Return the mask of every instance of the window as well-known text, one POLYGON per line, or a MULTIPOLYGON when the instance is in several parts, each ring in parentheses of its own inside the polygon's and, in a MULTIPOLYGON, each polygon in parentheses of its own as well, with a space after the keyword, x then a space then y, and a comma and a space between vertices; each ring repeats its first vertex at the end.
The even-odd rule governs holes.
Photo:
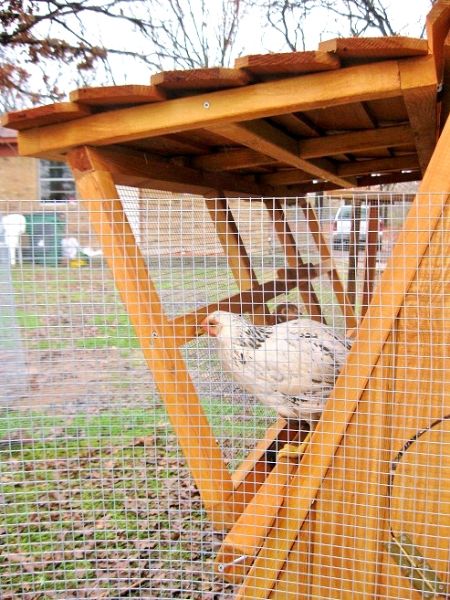
POLYGON ((64 163, 46 160, 40 160, 40 173, 39 177, 40 183, 40 199, 42 203, 63 203, 76 199, 76 192, 75 183, 71 172, 68 166, 64 163))

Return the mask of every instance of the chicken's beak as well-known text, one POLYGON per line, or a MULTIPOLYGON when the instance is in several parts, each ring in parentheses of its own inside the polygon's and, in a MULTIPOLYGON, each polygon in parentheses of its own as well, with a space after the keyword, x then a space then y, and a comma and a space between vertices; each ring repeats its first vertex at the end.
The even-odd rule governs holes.
POLYGON ((208 317, 207 317, 200 323, 200 327, 202 327, 208 335, 213 337, 217 337, 219 332, 218 329, 219 323, 216 319, 212 319, 208 317))

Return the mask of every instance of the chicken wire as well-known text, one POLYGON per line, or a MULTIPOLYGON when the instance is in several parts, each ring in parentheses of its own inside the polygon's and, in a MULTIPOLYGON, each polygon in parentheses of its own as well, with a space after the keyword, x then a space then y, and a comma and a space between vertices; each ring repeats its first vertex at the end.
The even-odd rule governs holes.
MULTIPOLYGON (((239 584, 230 583, 213 563, 225 536, 224 530, 212 524, 203 504, 150 371, 104 255, 97 252, 111 242, 103 223, 93 221, 83 203, 62 203, 44 210, 64 226, 63 237, 74 237, 80 242, 74 255, 65 258, 60 252, 61 237, 51 234, 39 244, 29 232, 22 239, 23 248, 55 244, 57 254, 24 252, 24 262, 11 267, 2 263, 2 339, 14 338, 16 362, 2 363, 0 431, 1 474, 0 587, 2 598, 48 599, 53 598, 232 599, 238 592, 239 584), (11 371, 23 387, 18 395, 10 390, 11 371)), ((120 189, 124 209, 168 319, 174 319, 238 293, 239 288, 203 199, 189 196, 157 196, 149 190, 120 189)), ((230 472, 235 470, 276 419, 276 411, 261 404, 234 382, 221 363, 215 340, 204 336, 193 338, 180 348, 191 378, 230 472)), ((450 532, 449 492, 443 479, 449 473, 448 398, 438 397, 430 405, 430 424, 435 423, 445 455, 436 461, 433 452, 437 442, 426 427, 420 435, 405 425, 404 440, 413 440, 392 461, 388 491, 396 490, 394 472, 416 440, 421 440, 417 460, 429 465, 427 486, 442 499, 428 504, 426 516, 407 497, 408 491, 425 483, 414 479, 414 467, 399 472, 403 494, 391 494, 389 502, 397 507, 395 527, 400 536, 405 521, 410 535, 418 528, 422 554, 433 563, 434 547, 439 546, 442 561, 450 532), (404 503, 406 516, 397 516, 404 503)), ((288 264, 265 202, 235 199, 228 202, 259 283, 273 281, 288 264)), ((369 195, 382 218, 382 241, 375 251, 374 276, 375 284, 383 273, 411 203, 411 196, 369 195)), ((280 199, 303 262, 313 265, 324 259, 310 232, 301 199, 280 199)), ((443 293, 448 249, 439 238, 441 265, 434 270, 436 280, 429 280, 429 294, 418 293, 408 308, 426 311, 437 288, 442 320, 429 327, 448 336, 448 295, 443 293)), ((350 335, 326 270, 312 281, 327 324, 340 336, 350 335)), ((308 317, 301 295, 295 288, 266 302, 276 321, 285 304, 298 306, 302 318, 308 317)), ((355 249, 355 310, 360 315, 365 267, 364 248, 355 249)), ((380 590, 379 598, 416 598, 414 578, 400 577, 397 590, 380 590)), ((331 255, 345 288, 348 284, 349 249, 334 248, 331 255)), ((3 202, 2 213, 44 212, 38 203, 3 202)), ((321 220, 324 241, 333 249, 333 219, 321 220)), ((316 589, 310 598, 338 598, 337 586, 316 589)), ((338 206, 349 201, 349 197, 328 197, 326 215, 333 216, 338 206)), ((422 360, 441 368, 442 347, 422 360)), ((420 326, 409 336, 415 350, 422 345, 420 326)), ((292 585, 279 592, 278 598, 301 597, 292 585)), ((419 367, 416 378, 395 382, 399 387, 416 386, 421 376, 419 367)), ((395 386, 387 375, 380 385, 392 391, 395 386)), ((426 217, 415 225, 419 232, 429 227, 426 217)), ((446 584, 446 572, 438 561, 439 578, 446 584)), ((379 405, 375 405, 372 417, 381 418, 379 405)), ((356 199, 364 205, 370 198, 359 194, 356 199)), ((329 493, 338 493, 339 477, 329 493)), ((338 524, 342 515, 332 516, 338 524)))

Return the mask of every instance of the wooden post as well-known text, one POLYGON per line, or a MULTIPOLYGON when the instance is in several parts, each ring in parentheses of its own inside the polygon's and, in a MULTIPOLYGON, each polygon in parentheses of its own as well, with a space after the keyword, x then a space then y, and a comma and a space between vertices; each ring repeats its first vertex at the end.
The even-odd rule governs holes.
MULTIPOLYGON (((235 221, 227 201, 225 198, 205 198, 206 205, 216 229, 218 237, 234 277, 241 291, 250 290, 259 283, 257 277, 253 269, 243 241, 240 235, 235 221)), ((265 324, 267 315, 271 314, 263 303, 256 303, 252 315, 255 324, 265 324)))
MULTIPOLYGON (((284 251, 288 265, 296 270, 306 266, 297 248, 295 239, 285 215, 279 199, 265 200, 266 206, 273 222, 276 232, 284 251)), ((319 300, 310 280, 307 281, 301 280, 298 285, 301 296, 306 309, 311 318, 324 323, 324 319, 319 300)))
POLYGON ((303 208, 311 233, 319 251, 321 257, 321 261, 326 263, 330 262, 334 267, 328 272, 333 290, 337 300, 341 308, 344 317, 347 330, 354 329, 357 325, 357 319, 355 315, 354 310, 347 296, 339 274, 334 264, 328 244, 321 228, 319 220, 313 208, 306 203, 303 208))
POLYGON ((114 277, 115 283, 127 310, 147 363, 163 400, 172 425, 210 517, 218 526, 231 525, 235 519, 234 511, 241 512, 242 506, 235 495, 231 504, 234 486, 221 452, 204 413, 197 394, 177 345, 173 330, 165 314, 157 292, 149 275, 145 261, 136 243, 122 206, 111 173, 97 168, 101 161, 96 162, 102 151, 84 147, 69 152, 68 161, 73 170, 80 196, 88 211, 92 225, 98 236, 106 259, 114 277))

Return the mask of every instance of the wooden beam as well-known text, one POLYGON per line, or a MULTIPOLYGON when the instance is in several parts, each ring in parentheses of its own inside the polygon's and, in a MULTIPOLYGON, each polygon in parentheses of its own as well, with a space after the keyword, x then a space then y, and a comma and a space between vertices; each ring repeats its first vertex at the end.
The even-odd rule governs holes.
POLYGON ((173 162, 154 155, 125 148, 101 148, 95 155, 95 160, 98 161, 99 168, 107 169, 112 175, 116 184, 136 187, 163 190, 178 193, 209 194, 214 193, 219 188, 223 189, 229 197, 256 196, 262 196, 275 192, 270 186, 257 184, 252 177, 214 173, 204 173, 190 167, 182 166, 173 162))
MULTIPOLYGON (((107 145, 195 129, 212 127, 229 123, 324 107, 329 107, 352 102, 398 97, 401 93, 397 61, 390 61, 382 63, 371 64, 256 84, 238 89, 219 91, 147 105, 121 109, 93 115, 62 125, 52 125, 42 129, 24 131, 19 136, 19 147, 21 154, 29 156, 42 156, 51 151, 64 151, 84 144, 107 145)), ((410 59, 410 70, 427 85, 429 76, 426 64, 416 59, 410 59)))
POLYGON ((277 161, 261 153, 248 148, 240 148, 238 149, 231 149, 196 157, 191 160, 191 165, 195 168, 213 172, 240 169, 269 164, 273 164, 277 161))
POLYGON ((338 166, 338 173, 344 177, 355 175, 363 175, 367 174, 399 171, 406 170, 412 170, 416 171, 420 168, 417 156, 415 154, 410 156, 404 156, 378 159, 364 160, 360 160, 338 166))
POLYGON ((251 77, 244 71, 238 69, 219 67, 214 67, 210 68, 190 69, 165 71, 152 75, 151 84, 164 90, 175 91, 195 90, 196 91, 237 87, 245 86, 252 81, 251 77))
POLYGON ((414 144, 414 137, 411 129, 407 124, 398 126, 364 130, 348 133, 331 135, 313 139, 303 140, 299 141, 299 148, 300 156, 305 159, 350 153, 361 152, 374 149, 391 147, 408 146, 414 144))
POLYGON ((302 207, 312 236, 315 242, 323 263, 332 265, 332 267, 328 272, 330 280, 336 299, 340 306, 344 318, 346 329, 351 330, 357 326, 357 320, 352 306, 348 299, 341 279, 337 269, 334 263, 328 243, 324 235, 317 215, 313 207, 307 204, 302 207))
MULTIPOLYGON (((223 249, 234 278, 240 290, 245 291, 250 290, 258 284, 258 280, 255 272, 252 267, 251 262, 240 234, 227 200, 223 198, 205 198, 206 205, 208 209, 211 219, 215 226, 218 237, 223 249)), ((255 298, 252 303, 251 317, 255 324, 266 324, 266 317, 271 314, 264 302, 257 302, 255 298)))
POLYGON ((360 399, 365 390, 374 367, 377 363, 385 343, 392 330, 410 285, 417 272, 418 267, 429 246, 431 237, 441 217, 450 196, 450 178, 447 171, 450 160, 450 121, 441 135, 419 191, 406 219, 403 230, 395 246, 381 280, 374 293, 374 298, 359 329, 357 337, 321 418, 312 435, 290 487, 291 491, 278 517, 277 526, 272 529, 236 597, 237 600, 251 598, 255 600, 267 599, 270 595, 274 584, 284 566, 291 549, 316 497, 317 493, 338 449, 360 399), (417 225, 425 217, 428 227, 418 229, 417 225))
POLYGON ((260 152, 276 160, 290 165, 309 173, 315 177, 328 180, 342 187, 352 187, 354 181, 337 176, 335 167, 330 161, 323 159, 316 162, 312 162, 299 157, 298 142, 294 139, 271 125, 265 121, 259 120, 244 123, 227 125, 213 128, 213 131, 236 142, 260 152))
POLYGON ((432 56, 417 60, 422 61, 431 72, 426 83, 417 78, 417 70, 410 70, 411 64, 407 61, 399 61, 399 73, 403 95, 409 119, 414 136, 419 161, 423 175, 432 155, 437 139, 437 80, 432 56))
POLYGON ((79 192, 101 244, 104 255, 114 276, 114 280, 126 308, 149 367, 191 471, 212 520, 222 526, 224 522, 230 524, 234 521, 234 512, 239 506, 239 499, 234 494, 233 507, 227 501, 234 492, 234 487, 222 454, 204 413, 196 391, 177 345, 157 292, 148 272, 145 260, 138 247, 124 211, 111 175, 106 171, 97 170, 96 152, 91 149, 82 148, 70 153, 69 162, 73 170, 79 192))
POLYGON ((279 199, 275 199, 264 201, 274 225, 275 230, 283 249, 288 266, 292 268, 291 273, 295 274, 295 278, 300 277, 303 275, 299 271, 303 269, 303 274, 306 275, 301 282, 299 278, 298 285, 299 291, 306 309, 311 318, 323 323, 325 322, 318 297, 312 285, 312 277, 308 277, 306 266, 297 248, 295 237, 293 235, 279 199))

